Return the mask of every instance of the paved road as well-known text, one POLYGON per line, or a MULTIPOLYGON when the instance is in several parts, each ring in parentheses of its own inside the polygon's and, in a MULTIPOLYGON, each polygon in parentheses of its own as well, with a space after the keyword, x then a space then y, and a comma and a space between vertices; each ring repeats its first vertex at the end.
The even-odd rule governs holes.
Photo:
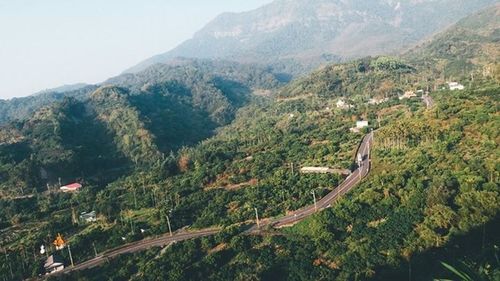
MULTIPOLYGON (((360 145, 356 154, 361 154, 362 158, 362 165, 352 173, 349 177, 331 192, 317 202, 316 206, 312 205, 298 210, 287 216, 273 219, 261 220, 260 227, 270 225, 277 228, 292 225, 320 210, 330 207, 333 202, 356 186, 369 172, 370 168, 370 150, 373 139, 373 132, 364 137, 360 145)), ((196 238, 213 235, 221 230, 215 229, 206 229, 197 231, 176 233, 172 236, 167 234, 160 237, 152 238, 134 242, 105 252, 97 257, 79 264, 73 267, 69 267, 62 271, 49 276, 52 276, 95 267, 119 255, 127 253, 132 253, 148 249, 152 247, 160 247, 175 242, 196 238)), ((257 225, 253 225, 247 232, 253 232, 258 231, 257 225)))
POLYGON ((221 229, 206 229, 198 231, 182 232, 176 233, 172 236, 167 234, 160 237, 152 238, 134 242, 111 250, 107 251, 96 257, 74 266, 75 267, 69 267, 62 271, 49 275, 52 276, 95 267, 100 265, 108 260, 125 253, 132 253, 155 247, 159 247, 167 245, 171 243, 196 238, 213 235, 219 232, 221 229))
MULTIPOLYGON (((361 166, 357 169, 343 182, 336 188, 318 201, 316 205, 311 205, 298 210, 286 216, 261 222, 260 227, 267 225, 270 225, 277 228, 292 225, 300 221, 318 211, 331 207, 332 203, 356 186, 369 172, 370 168, 370 150, 373 140, 373 132, 372 132, 364 137, 360 145, 356 154, 361 154, 363 160, 361 166)), ((255 231, 259 229, 255 226, 250 229, 250 231, 255 231)))

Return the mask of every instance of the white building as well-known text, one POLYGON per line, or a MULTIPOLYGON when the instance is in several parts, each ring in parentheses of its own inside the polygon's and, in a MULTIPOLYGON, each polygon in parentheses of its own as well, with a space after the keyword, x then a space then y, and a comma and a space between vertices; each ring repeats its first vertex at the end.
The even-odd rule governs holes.
POLYGON ((346 109, 353 108, 353 105, 347 103, 342 99, 341 99, 337 101, 336 106, 338 108, 342 109, 346 109))
POLYGON ((302 167, 300 170, 301 173, 329 173, 329 167, 302 167))
POLYGON ((457 82, 449 82, 448 85, 450 90, 454 91, 455 90, 464 90, 465 87, 461 84, 460 84, 457 82))
POLYGON ((352 171, 345 169, 333 169, 329 167, 302 167, 300 170, 301 173, 306 174, 328 174, 326 173, 334 174, 338 174, 346 176, 352 173, 350 172, 352 171))
POLYGON ((64 265, 63 261, 59 257, 55 255, 50 255, 46 260, 44 266, 44 268, 46 272, 46 274, 49 274, 60 271, 64 269, 64 265))
POLYGON ((357 129, 361 129, 369 126, 369 122, 367 121, 357 121, 356 123, 356 127, 357 129))
POLYGON ((356 123, 356 127, 350 128, 350 132, 356 133, 360 133, 362 131, 360 130, 369 126, 369 122, 367 121, 357 121, 356 123))
POLYGON ((418 97, 417 96, 414 91, 406 91, 403 95, 399 97, 400 100, 407 99, 414 97, 418 97))
POLYGON ((368 104, 373 105, 378 105, 382 103, 386 102, 390 99, 386 98, 371 98, 368 102, 368 104))
POLYGON ((88 223, 95 222, 97 220, 96 217, 96 212, 94 211, 90 211, 92 212, 86 213, 85 212, 81 213, 80 217, 80 221, 88 223))

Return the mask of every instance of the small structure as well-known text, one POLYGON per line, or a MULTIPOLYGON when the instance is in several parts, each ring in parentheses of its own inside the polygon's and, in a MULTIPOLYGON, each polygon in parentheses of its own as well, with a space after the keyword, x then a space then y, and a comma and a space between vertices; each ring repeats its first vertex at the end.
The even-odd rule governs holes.
POLYGON ((87 212, 82 212, 79 217, 80 221, 87 223, 97 222, 96 221, 96 212, 94 211, 93 211, 86 213, 87 212))
POLYGON ((368 104, 373 105, 378 105, 388 101, 390 99, 386 98, 371 98, 368 102, 368 104))
POLYGON ((369 122, 367 121, 361 120, 363 121, 357 121, 356 123, 356 127, 350 128, 350 132, 357 133, 358 133, 362 130, 361 129, 365 128, 369 126, 369 122))
POLYGON ((82 186, 80 183, 71 183, 73 184, 64 185, 66 186, 61 186, 60 189, 61 191, 66 193, 69 192, 74 192, 79 191, 79 189, 83 187, 82 186))
POLYGON ((331 170, 327 167, 302 167, 300 170, 301 173, 319 173, 324 174, 329 173, 329 170, 331 170))
POLYGON ((357 121, 356 124, 356 128, 361 129, 369 126, 369 122, 367 121, 357 121))
POLYGON ((400 100, 407 99, 409 99, 413 97, 417 97, 416 93, 413 91, 406 91, 403 95, 399 97, 400 100))
POLYGON ((448 84, 449 88, 451 91, 458 90, 464 90, 465 87, 461 84, 460 84, 457 82, 449 82, 448 84))
POLYGON ((337 101, 336 106, 337 108, 342 109, 346 109, 353 108, 354 106, 345 102, 343 99, 341 99, 337 101))
POLYGON ((334 169, 327 167, 302 167, 300 170, 301 173, 306 174, 333 174, 348 175, 351 173, 350 170, 344 169, 334 169))
POLYGON ((44 264, 44 267, 46 274, 49 274, 60 271, 64 269, 64 265, 63 261, 59 256, 55 255, 50 255, 46 260, 44 264))

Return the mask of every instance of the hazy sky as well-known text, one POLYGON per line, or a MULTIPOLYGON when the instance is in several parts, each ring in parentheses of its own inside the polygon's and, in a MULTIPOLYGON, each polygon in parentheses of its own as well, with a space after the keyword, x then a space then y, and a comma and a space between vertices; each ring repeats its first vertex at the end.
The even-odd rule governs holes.
POLYGON ((222 12, 235 12, 249 10, 273 1, 269 0, 0 0, 0 99, 29 95, 42 90, 63 85, 83 82, 88 83, 96 83, 116 75, 146 58, 169 50, 190 37, 205 24, 222 12))

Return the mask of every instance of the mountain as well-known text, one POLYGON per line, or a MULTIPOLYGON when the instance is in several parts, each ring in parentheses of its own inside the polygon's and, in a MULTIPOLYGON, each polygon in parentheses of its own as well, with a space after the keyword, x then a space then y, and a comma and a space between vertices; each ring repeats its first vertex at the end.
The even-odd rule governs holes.
MULTIPOLYGON (((179 151, 177 165, 183 168, 172 176, 162 177, 153 171, 149 176, 133 175, 110 185, 98 196, 100 203, 97 211, 111 221, 124 217, 153 234, 168 233, 167 222, 161 215, 168 212, 174 230, 189 225, 191 229, 224 226, 220 234, 177 243, 166 248, 121 255, 100 267, 72 273, 63 280, 81 279, 104 280, 118 276, 126 280, 431 280, 439 279, 456 280, 439 262, 457 265, 463 263, 483 277, 474 280, 498 280, 500 267, 495 257, 498 253, 500 200, 498 186, 497 103, 500 87, 488 76, 477 75, 472 82, 467 69, 462 82, 467 85, 467 90, 451 91, 440 87, 440 66, 430 68, 417 59, 384 57, 365 58, 342 64, 330 65, 290 83, 266 99, 254 99, 238 111, 237 117, 214 136, 193 147, 179 151), (357 120, 368 120, 374 134, 370 174, 356 187, 333 204, 294 226, 277 229, 262 226, 259 235, 249 235, 243 222, 254 223, 256 210, 260 218, 279 217, 305 206, 313 206, 313 200, 333 190, 343 178, 338 174, 301 174, 298 169, 305 166, 354 167, 353 156, 363 134, 350 131, 357 120), (398 94, 428 88, 435 105, 428 108, 420 98, 399 99, 398 94), (342 98, 354 107, 336 108, 336 102, 342 98), (368 104, 371 97, 387 97, 381 104, 368 104), (142 194, 138 204, 129 194, 142 194), (153 198, 167 198, 158 205, 153 198), (121 207, 107 210, 114 204, 121 207), (141 191, 145 185, 152 190, 141 191)), ((105 229, 97 233, 79 235, 72 246, 84 252, 86 240, 107 244, 125 237, 137 237, 126 223, 114 225, 115 231, 105 229)), ((455 37, 463 42, 473 42, 473 38, 455 37)), ((95 257, 90 248, 84 260, 95 257)))
MULTIPOLYGON (((97 85, 78 85, 74 87, 63 87, 27 97, 19 98, 14 98, 10 100, 0 100, 0 125, 10 121, 27 119, 36 111, 55 102, 60 102, 66 97, 72 97, 82 101, 88 99, 91 93, 101 86, 106 85, 114 85, 129 89, 132 93, 137 94, 151 86, 168 83, 171 91, 183 91, 187 93, 192 91, 197 100, 214 99, 223 92, 229 96, 227 98, 234 100, 250 94, 254 91, 263 91, 275 88, 291 79, 287 75, 276 73, 267 67, 262 67, 250 64, 243 64, 219 60, 214 61, 190 59, 179 59, 164 65, 156 65, 137 73, 117 76, 97 85)), ((223 115, 227 113, 219 112, 223 115)))
POLYGON ((34 94, 35 95, 39 95, 39 94, 55 92, 58 93, 73 91, 75 91, 86 87, 91 85, 84 83, 77 83, 75 84, 65 85, 58 87, 50 89, 47 89, 34 94))
POLYGON ((88 86, 80 90, 61 93, 47 93, 20 99, 15 99, 4 103, 5 122, 0 127, 0 192, 22 193, 26 188, 43 188, 45 182, 54 183, 59 178, 70 180, 84 176, 94 178, 101 182, 126 172, 129 167, 144 169, 165 161, 166 155, 185 146, 190 146, 213 135, 216 129, 231 122, 234 118, 237 110, 248 103, 253 97, 254 92, 266 93, 282 85, 281 77, 271 73, 268 69, 222 61, 183 60, 174 65, 157 65, 137 74, 126 74, 107 80, 99 86, 88 86), (21 118, 9 120, 12 112, 21 118), (11 189, 13 181, 18 189, 11 189))
POLYGON ((10 121, 29 118, 33 113, 42 107, 50 105, 57 101, 61 101, 66 97, 73 97, 77 99, 84 99, 92 92, 97 89, 97 86, 89 85, 76 90, 66 91, 55 91, 45 92, 26 97, 19 98, 15 98, 8 100, 0 100, 0 124, 4 124, 10 121))
POLYGON ((405 58, 416 61, 420 63, 439 68, 446 77, 451 77, 458 78, 471 71, 481 75, 494 77, 500 82, 500 19, 500 4, 496 4, 479 12, 462 19, 452 26, 445 30, 437 34, 424 43, 405 54, 405 58))
POLYGON ((72 251, 58 251, 65 264, 76 263, 73 272, 47 277, 58 280, 414 280, 453 279, 440 263, 464 264, 487 280, 498 280, 500 269, 498 261, 500 199, 499 186, 498 110, 499 82, 481 67, 496 63, 494 46, 497 20, 495 7, 467 18, 402 57, 375 56, 329 65, 284 85, 288 77, 275 73, 269 68, 225 61, 182 59, 152 66, 142 72, 121 75, 70 97, 64 97, 48 106, 30 107, 33 111, 21 119, 9 121, 0 126, 0 245, 6 258, 0 265, 0 275, 11 281, 42 276, 45 255, 38 253, 42 244, 53 254, 50 242, 55 233, 61 233, 72 251), (277 229, 261 225, 259 235, 248 235, 248 227, 254 224, 256 213, 263 220, 288 214, 305 206, 333 191, 346 176, 338 174, 303 174, 299 168, 310 166, 350 169, 357 167, 353 159, 362 136, 371 129, 374 133, 369 175, 359 184, 332 204, 331 208, 320 209, 293 227, 277 229), (216 235, 174 243, 167 247, 148 247, 147 251, 135 251, 157 242, 134 242, 156 236, 163 241, 170 229, 180 236, 193 234, 189 230, 218 226, 222 231, 216 235), (450 64, 463 58, 447 50, 465 50, 464 57, 473 67, 462 68, 456 79, 467 87, 463 90, 451 91, 443 87, 450 64), (64 184, 77 179, 85 184, 79 193, 44 192, 48 184, 58 188, 58 177, 64 184), (430 91, 431 106, 418 97, 399 99, 404 92, 430 91), (78 213, 96 211, 97 221, 90 223, 78 221, 78 213), (128 244, 132 253, 115 256, 108 250, 128 244), (360 120, 369 120, 369 127, 357 132, 351 129, 360 120), (95 267, 79 271, 77 265, 92 259, 95 267), (336 103, 341 99, 353 106, 339 108, 336 103), (370 98, 378 98, 380 102, 370 103, 370 98))
POLYGON ((294 62, 299 65, 304 65, 309 69, 323 62, 360 57, 370 55, 396 53, 414 44, 465 16, 496 1, 492 0, 400 0, 358 0, 354 1, 336 0, 277 0, 269 4, 249 12, 237 13, 223 13, 195 34, 193 38, 184 42, 169 52, 152 57, 125 71, 136 72, 156 63, 163 63, 177 57, 214 58, 222 58, 239 61, 275 64, 279 67, 294 62))

